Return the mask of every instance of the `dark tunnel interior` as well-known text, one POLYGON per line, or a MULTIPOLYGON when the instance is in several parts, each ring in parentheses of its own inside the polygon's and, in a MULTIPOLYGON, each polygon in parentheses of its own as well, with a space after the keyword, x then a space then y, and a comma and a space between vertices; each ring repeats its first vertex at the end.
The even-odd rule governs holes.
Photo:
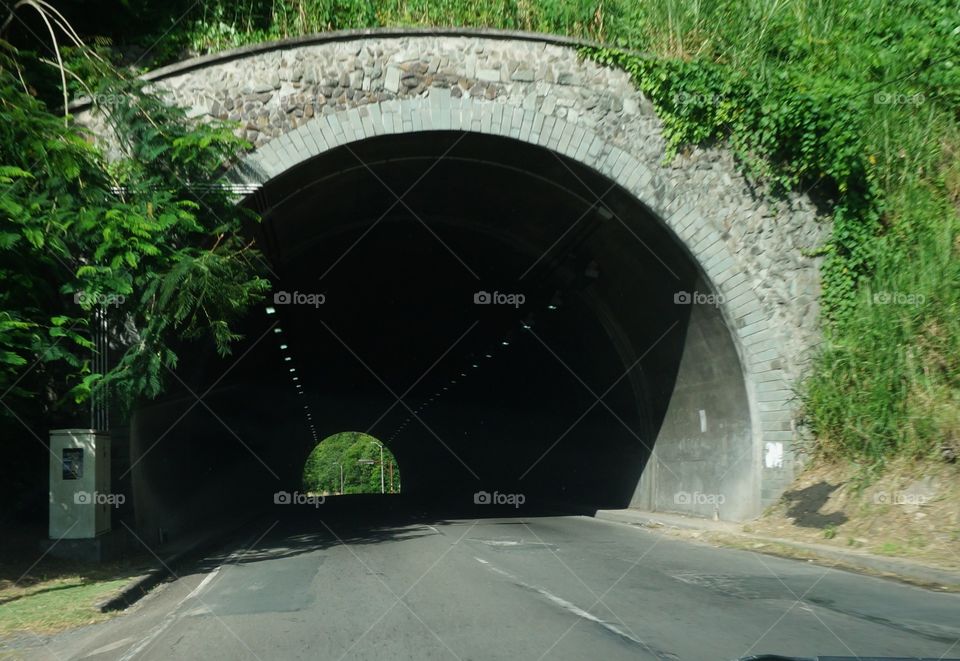
MULTIPOLYGON (((244 322, 243 340, 232 355, 221 359, 206 345, 188 348, 177 374, 188 387, 139 409, 132 424, 133 459, 147 513, 175 528, 184 516, 200 517, 223 506, 214 495, 228 483, 238 502, 262 502, 279 489, 296 490, 306 457, 319 440, 346 429, 365 431, 383 440, 396 456, 406 492, 434 503, 471 504, 477 491, 524 494, 527 503, 542 507, 623 507, 630 503, 671 404, 689 334, 728 333, 718 310, 676 303, 680 293, 706 289, 691 254, 640 201, 605 177, 563 156, 515 140, 460 132, 422 132, 369 139, 329 151, 279 176, 245 201, 264 218, 252 231, 274 284, 273 298, 244 322)), ((738 366, 728 355, 724 369, 738 366)))

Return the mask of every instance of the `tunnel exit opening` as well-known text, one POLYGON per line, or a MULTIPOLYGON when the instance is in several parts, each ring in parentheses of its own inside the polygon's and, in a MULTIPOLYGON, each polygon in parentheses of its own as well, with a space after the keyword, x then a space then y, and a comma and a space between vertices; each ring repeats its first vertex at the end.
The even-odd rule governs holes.
POLYGON ((331 435, 321 441, 310 453, 304 463, 302 482, 302 487, 307 493, 324 496, 355 494, 397 494, 401 492, 400 470, 392 453, 382 442, 368 434, 356 431, 346 431, 331 435))

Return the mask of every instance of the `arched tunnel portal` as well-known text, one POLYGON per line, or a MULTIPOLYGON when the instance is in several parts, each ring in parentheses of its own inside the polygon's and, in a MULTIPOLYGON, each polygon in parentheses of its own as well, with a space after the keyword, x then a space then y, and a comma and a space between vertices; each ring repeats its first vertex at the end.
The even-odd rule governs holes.
MULTIPOLYGON (((811 200, 799 195, 776 201, 748 182, 723 148, 692 148, 669 160, 663 122, 626 72, 584 59, 573 41, 539 34, 453 29, 427 33, 402 30, 331 33, 256 45, 188 60, 148 73, 145 79, 194 117, 230 120, 254 147, 226 176, 241 200, 264 218, 251 230, 278 298, 245 319, 234 355, 221 359, 205 347, 185 347, 169 394, 136 410, 130 425, 129 477, 138 528, 145 534, 195 525, 230 508, 247 509, 297 487, 305 458, 318 440, 343 429, 367 431, 389 444, 402 468, 405 494, 430 506, 470 504, 476 492, 524 493, 530 507, 582 509, 633 506, 742 521, 776 500, 793 477, 797 431, 796 385, 818 340, 819 247, 825 229, 811 200)), ((79 104, 77 117, 111 147, 109 125, 93 106, 79 104)))
MULTIPOLYGON (((135 456, 151 452, 154 439, 203 394, 169 440, 140 463, 141 485, 172 512, 200 493, 230 485, 245 498, 297 487, 303 463, 317 441, 341 429, 362 429, 386 441, 403 471, 405 492, 443 504, 472 503, 476 492, 524 493, 526 502, 543 507, 615 508, 640 501, 647 491, 668 488, 678 506, 694 494, 721 493, 726 516, 748 510, 754 487, 751 416, 740 358, 714 293, 690 252, 644 203, 605 176, 566 156, 510 138, 455 131, 426 131, 374 137, 332 149, 283 172, 245 202, 263 215, 254 232, 275 286, 273 301, 247 319, 238 351, 224 361, 198 350, 182 370, 191 395, 143 408, 136 417, 135 456), (657 443, 684 452, 723 458, 714 465, 651 454, 657 443), (643 471, 663 484, 640 484, 643 471)), ((701 502, 698 509, 708 514, 716 503, 701 502)))

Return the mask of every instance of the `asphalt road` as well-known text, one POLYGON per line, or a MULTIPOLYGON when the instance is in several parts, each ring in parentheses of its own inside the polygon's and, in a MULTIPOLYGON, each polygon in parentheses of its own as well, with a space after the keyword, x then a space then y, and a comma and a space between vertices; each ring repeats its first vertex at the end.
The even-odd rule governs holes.
POLYGON ((560 517, 439 520, 407 514, 373 521, 352 516, 333 517, 311 508, 307 515, 264 520, 223 551, 179 572, 179 578, 154 592, 115 620, 52 638, 45 646, 29 650, 29 658, 72 659, 377 659, 732 659, 751 654, 960 657, 960 597, 795 561, 689 543, 633 527, 581 517, 560 517))

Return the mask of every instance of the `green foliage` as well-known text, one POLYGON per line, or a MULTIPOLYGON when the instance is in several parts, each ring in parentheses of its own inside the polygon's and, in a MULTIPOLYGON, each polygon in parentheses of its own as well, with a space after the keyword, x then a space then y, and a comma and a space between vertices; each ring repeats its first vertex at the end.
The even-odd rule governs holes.
POLYGON ((99 108, 115 131, 122 152, 109 164, 79 127, 54 114, 21 83, 29 55, 10 51, 0 66, 0 187, 0 385, 0 389, 26 397, 42 391, 53 408, 85 399, 92 387, 112 385, 125 403, 160 393, 168 369, 176 365, 175 343, 180 340, 210 337, 220 353, 227 353, 235 337, 232 324, 266 291, 268 284, 255 266, 260 258, 242 236, 242 223, 254 220, 234 204, 226 191, 215 187, 198 191, 193 184, 205 183, 245 146, 226 125, 197 123, 144 90, 141 83, 127 80, 108 67, 100 67, 97 98, 111 99, 109 106, 99 108), (118 364, 106 374, 90 373, 89 321, 96 309, 113 330, 112 341, 124 349, 118 364))
POLYGON ((515 0, 494 0, 490 2, 475 2, 467 0, 413 0, 385 3, 368 0, 280 0, 269 3, 256 0, 242 0, 238 2, 207 2, 195 12, 190 12, 185 41, 191 52, 199 54, 245 44, 332 30, 354 29, 389 26, 460 26, 531 30, 603 39, 608 12, 619 10, 624 3, 593 0, 549 0, 537 2, 519 2, 515 0))
MULTIPOLYGON (((381 493, 380 444, 374 437, 360 432, 342 432, 328 437, 315 447, 305 463, 303 474, 303 488, 309 492, 328 494, 340 493, 341 465, 343 472, 343 494, 381 493), (365 463, 371 459, 377 463, 365 463)), ((384 487, 390 493, 390 466, 393 465, 393 493, 400 493, 400 477, 395 458, 384 445, 383 451, 384 473, 384 487)))

